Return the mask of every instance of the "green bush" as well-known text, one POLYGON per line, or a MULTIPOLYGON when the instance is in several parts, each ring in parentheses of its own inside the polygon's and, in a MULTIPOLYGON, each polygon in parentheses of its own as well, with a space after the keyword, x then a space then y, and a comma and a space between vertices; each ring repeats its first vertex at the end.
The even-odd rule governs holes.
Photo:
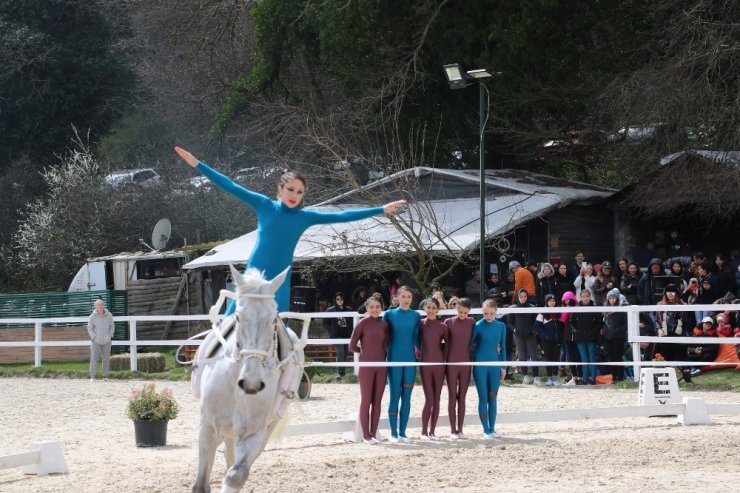
POLYGON ((171 389, 164 389, 159 392, 156 391, 155 384, 146 384, 142 390, 134 390, 129 399, 126 410, 127 417, 133 420, 170 420, 176 418, 179 411, 179 407, 172 394, 171 389))

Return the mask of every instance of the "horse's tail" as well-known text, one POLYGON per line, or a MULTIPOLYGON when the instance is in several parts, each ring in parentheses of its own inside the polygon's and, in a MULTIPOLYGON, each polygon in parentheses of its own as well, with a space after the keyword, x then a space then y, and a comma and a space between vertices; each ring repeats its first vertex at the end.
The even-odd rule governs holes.
POLYGON ((285 438, 285 434, 290 423, 291 419, 291 412, 290 408, 293 406, 288 406, 284 413, 283 417, 278 420, 270 436, 269 440, 272 442, 283 442, 285 438))

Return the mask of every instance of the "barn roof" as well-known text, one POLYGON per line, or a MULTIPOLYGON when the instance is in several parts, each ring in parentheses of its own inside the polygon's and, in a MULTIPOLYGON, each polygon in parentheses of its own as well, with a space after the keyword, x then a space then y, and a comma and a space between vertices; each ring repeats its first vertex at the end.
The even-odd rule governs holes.
MULTIPOLYGON (((397 219, 404 231, 411 234, 427 249, 441 252, 469 250, 479 245, 479 175, 478 171, 438 169, 426 167, 416 167, 399 172, 355 190, 345 193, 312 207, 318 210, 333 211, 387 202, 405 197, 410 203, 397 219)), ((499 236, 532 219, 544 215, 549 211, 575 203, 586 204, 602 201, 614 194, 616 190, 562 179, 520 170, 486 170, 486 238, 499 236)), ((297 246, 294 257, 296 261, 325 257, 348 257, 387 253, 390 245, 397 252, 415 250, 401 230, 386 216, 377 216, 365 220, 349 223, 315 226, 306 231, 297 246)), ((188 269, 245 263, 256 241, 256 230, 214 248, 202 256, 186 264, 183 268, 188 269)))

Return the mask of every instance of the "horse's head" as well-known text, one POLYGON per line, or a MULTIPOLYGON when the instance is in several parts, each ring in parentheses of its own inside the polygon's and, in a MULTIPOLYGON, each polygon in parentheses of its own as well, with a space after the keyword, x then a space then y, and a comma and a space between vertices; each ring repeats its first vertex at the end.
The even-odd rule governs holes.
POLYGON ((236 281, 238 299, 235 312, 236 320, 236 348, 240 363, 238 385, 246 394, 256 394, 265 388, 265 380, 278 363, 276 351, 276 336, 277 304, 274 298, 275 293, 284 281, 288 273, 287 269, 270 281, 264 279, 261 273, 255 269, 250 269, 242 276, 232 265, 231 270, 232 278, 236 281))

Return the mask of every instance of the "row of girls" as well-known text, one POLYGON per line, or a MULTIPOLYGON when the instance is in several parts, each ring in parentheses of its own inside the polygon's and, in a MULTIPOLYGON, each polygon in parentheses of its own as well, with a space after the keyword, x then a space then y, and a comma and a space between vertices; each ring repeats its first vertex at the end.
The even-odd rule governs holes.
MULTIPOLYGON (((359 415, 364 442, 368 444, 378 444, 377 431, 381 413, 380 407, 387 380, 390 394, 388 409, 391 443, 411 443, 407 433, 411 397, 416 375, 417 360, 421 362, 421 378, 425 401, 422 414, 422 439, 436 439, 436 428, 443 384, 446 378, 449 396, 448 412, 452 439, 464 439, 465 400, 471 376, 471 367, 463 363, 506 361, 506 326, 495 318, 497 307, 495 301, 489 300, 483 304, 483 318, 476 322, 469 314, 472 302, 467 298, 460 299, 456 307, 457 315, 442 321, 438 319, 439 302, 431 297, 424 306, 425 318, 411 308, 413 293, 410 287, 403 286, 398 289, 399 306, 383 313, 382 300, 373 297, 366 301, 367 316, 356 325, 350 340, 350 350, 359 353, 360 368, 358 376, 361 398, 359 415), (389 366, 372 366, 380 362, 395 363, 389 366)), ((474 366, 472 372, 479 398, 478 412, 485 438, 499 438, 495 424, 497 410, 497 395, 505 370, 500 366, 474 366)))

